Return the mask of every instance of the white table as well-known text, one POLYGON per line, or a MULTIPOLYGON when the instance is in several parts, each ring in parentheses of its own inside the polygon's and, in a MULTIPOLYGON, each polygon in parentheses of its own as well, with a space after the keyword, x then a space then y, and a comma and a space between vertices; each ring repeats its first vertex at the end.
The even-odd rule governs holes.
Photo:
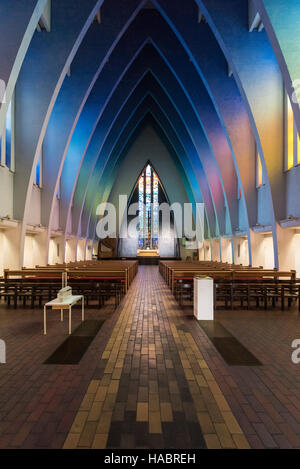
POLYGON ((47 332, 46 327, 46 313, 47 307, 51 307, 53 311, 54 310, 61 310, 61 321, 63 321, 63 310, 66 309, 69 311, 69 334, 71 334, 71 329, 72 329, 71 325, 72 317, 72 306, 81 300, 82 302, 82 321, 84 321, 84 296, 82 295, 73 295, 62 301, 57 298, 53 300, 52 300, 44 305, 44 334, 45 336, 47 332))

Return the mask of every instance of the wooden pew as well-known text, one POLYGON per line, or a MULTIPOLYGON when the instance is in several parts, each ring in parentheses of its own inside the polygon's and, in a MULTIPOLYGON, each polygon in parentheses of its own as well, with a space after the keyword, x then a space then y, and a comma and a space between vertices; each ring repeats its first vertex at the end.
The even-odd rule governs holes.
POLYGON ((208 261, 161 261, 159 268, 161 274, 180 303, 184 297, 188 298, 192 298, 193 286, 193 280, 195 276, 209 276, 213 278, 215 284, 216 298, 224 300, 225 306, 230 304, 232 308, 235 301, 240 301, 242 306, 245 301, 249 308, 250 303, 255 297, 258 301, 262 299, 266 308, 270 300, 273 306, 280 300, 283 309, 286 298, 289 304, 296 299, 300 311, 299 290, 299 282, 296 278, 296 273, 294 270, 288 271, 278 271, 278 269, 264 269, 261 267, 238 266, 225 263, 212 262, 208 261))
POLYGON ((10 270, 6 269, 4 272, 3 285, 0 285, 0 296, 4 297, 8 303, 12 296, 15 306, 18 299, 23 299, 23 303, 31 296, 32 305, 37 297, 41 298, 48 291, 50 295, 60 289, 62 284, 62 275, 65 271, 68 276, 69 282, 74 289, 82 289, 92 296, 92 291, 90 287, 92 285, 99 295, 105 297, 105 291, 114 294, 116 301, 121 296, 126 293, 138 270, 138 261, 81 261, 67 264, 59 264, 52 266, 38 266, 35 268, 24 268, 20 270, 10 270))

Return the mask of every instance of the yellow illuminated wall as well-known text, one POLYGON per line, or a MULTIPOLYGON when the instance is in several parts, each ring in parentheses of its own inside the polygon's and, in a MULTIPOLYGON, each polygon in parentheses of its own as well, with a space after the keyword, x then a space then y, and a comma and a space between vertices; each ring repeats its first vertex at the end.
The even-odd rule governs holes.
POLYGON ((262 168, 261 159, 259 154, 257 151, 257 187, 261 187, 263 183, 263 177, 262 168))
POLYGON ((290 101, 289 97, 287 97, 287 148, 286 165, 286 169, 291 169, 294 165, 294 119, 293 112, 290 101))
POLYGON ((290 100, 286 94, 286 101, 287 105, 286 118, 287 125, 286 126, 286 142, 287 140, 285 163, 285 169, 288 170, 292 168, 296 164, 300 164, 300 141, 296 126, 295 127, 293 111, 290 100), (294 145, 294 141, 295 143, 297 138, 297 143, 298 144, 294 145))

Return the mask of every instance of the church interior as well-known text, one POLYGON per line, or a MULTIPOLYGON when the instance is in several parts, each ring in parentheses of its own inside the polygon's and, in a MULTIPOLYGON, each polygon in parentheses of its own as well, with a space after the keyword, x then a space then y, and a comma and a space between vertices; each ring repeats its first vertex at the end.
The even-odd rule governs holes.
POLYGON ((300 449, 300 15, 300 0, 25 0, 0 0, 0 449, 98 449, 102 450, 197 449, 300 449))

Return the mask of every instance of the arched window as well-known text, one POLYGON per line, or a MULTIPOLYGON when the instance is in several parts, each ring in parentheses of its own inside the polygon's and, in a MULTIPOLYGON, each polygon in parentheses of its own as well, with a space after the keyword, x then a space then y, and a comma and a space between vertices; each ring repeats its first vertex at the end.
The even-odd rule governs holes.
POLYGON ((294 121, 294 116, 292 106, 288 95, 285 91, 285 152, 284 169, 285 171, 289 170, 295 166, 300 164, 300 141, 296 125, 294 121))
POLYGON ((139 193, 139 248, 144 249, 156 249, 158 246, 159 224, 159 179, 157 175, 150 164, 148 164, 139 179, 138 185, 139 193))

